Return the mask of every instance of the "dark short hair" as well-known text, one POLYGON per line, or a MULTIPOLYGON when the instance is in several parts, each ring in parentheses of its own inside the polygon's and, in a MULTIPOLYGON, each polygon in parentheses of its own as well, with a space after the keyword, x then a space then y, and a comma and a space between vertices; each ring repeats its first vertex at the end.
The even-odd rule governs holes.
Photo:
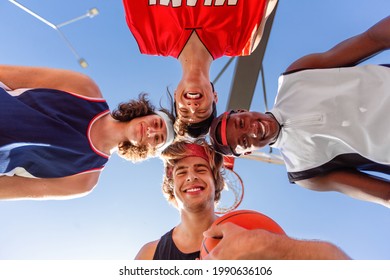
MULTIPOLYGON (((190 137, 195 138, 197 138, 206 135, 209 131, 209 129, 213 120, 217 115, 216 105, 215 101, 213 101, 212 106, 212 112, 208 118, 200 122, 196 123, 186 123, 182 122, 180 118, 176 117, 178 116, 176 109, 176 102, 174 102, 173 107, 175 111, 176 118, 175 125, 175 129, 178 134, 183 136, 186 132, 190 137)), ((212 89, 213 94, 216 91, 212 82, 210 82, 212 89)))
POLYGON ((194 138, 198 138, 198 137, 206 135, 209 131, 212 122, 215 118, 217 113, 216 110, 216 104, 217 103, 213 102, 213 110, 211 115, 206 119, 200 122, 196 123, 187 123, 186 128, 188 135, 194 138))

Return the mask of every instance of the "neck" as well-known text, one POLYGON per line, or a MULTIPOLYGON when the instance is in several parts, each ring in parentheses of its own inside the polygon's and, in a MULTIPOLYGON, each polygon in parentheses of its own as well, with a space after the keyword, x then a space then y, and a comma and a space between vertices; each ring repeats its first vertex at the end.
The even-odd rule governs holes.
POLYGON ((90 132, 92 144, 100 151, 107 154, 111 154, 115 151, 117 147, 120 142, 124 141, 125 137, 124 136, 125 127, 127 123, 118 121, 112 118, 111 114, 108 114, 97 120, 92 126, 90 132))
POLYGON ((272 145, 277 139, 279 135, 281 128, 281 126, 273 114, 269 112, 265 113, 268 115, 269 115, 272 120, 273 118, 274 124, 275 128, 276 127, 275 131, 275 135, 274 136, 270 142, 269 145, 272 145))
POLYGON ((181 215, 181 222, 179 226, 185 231, 195 233, 199 232, 203 233, 203 231, 207 230, 217 217, 214 212, 215 211, 204 211, 202 212, 194 213, 182 212, 181 215))
POLYGON ((181 65, 183 74, 183 78, 195 76, 196 77, 200 75, 208 77, 207 78, 209 81, 209 72, 213 59, 212 57, 195 32, 193 32, 180 55, 178 59, 181 65))

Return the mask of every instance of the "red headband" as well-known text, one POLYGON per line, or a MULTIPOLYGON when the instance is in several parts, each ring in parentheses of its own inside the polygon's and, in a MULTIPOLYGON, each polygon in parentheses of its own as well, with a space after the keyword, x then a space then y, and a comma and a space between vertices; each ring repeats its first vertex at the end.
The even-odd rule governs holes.
MULTIPOLYGON (((209 162, 209 158, 206 152, 204 147, 200 145, 191 143, 186 143, 185 146, 187 150, 185 155, 182 159, 189 157, 194 156, 202 158, 208 162, 209 162)), ((168 166, 166 170, 166 174, 168 178, 172 178, 172 174, 173 168, 172 166, 168 166)))
POLYGON ((228 145, 227 138, 226 128, 227 126, 227 119, 229 112, 225 112, 223 115, 221 122, 221 126, 220 133, 221 140, 223 145, 228 145))
POLYGON ((208 163, 209 159, 204 147, 198 144, 186 143, 185 145, 187 149, 186 156, 184 157, 189 157, 193 156, 200 157, 207 161, 208 163))

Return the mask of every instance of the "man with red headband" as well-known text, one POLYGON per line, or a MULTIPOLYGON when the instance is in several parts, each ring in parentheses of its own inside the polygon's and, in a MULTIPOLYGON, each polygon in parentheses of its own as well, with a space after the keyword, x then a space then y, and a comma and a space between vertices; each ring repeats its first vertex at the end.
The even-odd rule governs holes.
MULTIPOLYGON (((223 186, 223 179, 221 174, 222 162, 222 156, 216 153, 206 143, 193 144, 182 142, 176 142, 166 149, 162 155, 165 167, 165 171, 162 190, 168 201, 179 210, 180 218, 180 223, 158 240, 150 242, 143 246, 137 255, 135 259, 174 260, 193 260, 199 258, 199 251, 205 232, 217 218, 214 211, 215 203, 219 200, 223 186)), ((247 230, 229 223, 211 228, 205 235, 224 237, 219 245, 207 256, 211 259, 348 259, 347 255, 330 243, 318 241, 303 241, 290 238, 285 235, 274 234, 264 230, 247 230)))
POLYGON ((210 130, 210 137, 215 149, 222 154, 238 156, 269 145, 280 150, 287 168, 289 180, 309 189, 320 191, 337 191, 358 199, 369 201, 390 207, 390 184, 388 180, 372 176, 362 171, 373 171, 390 174, 390 155, 388 148, 390 141, 388 114, 390 106, 390 72, 389 65, 374 65, 352 66, 357 63, 383 50, 390 48, 390 17, 387 17, 363 33, 348 39, 326 52, 308 55, 298 60, 287 68, 287 72, 279 78, 279 88, 274 107, 270 112, 265 113, 236 110, 224 113, 213 121, 210 130), (330 67, 350 66, 341 68, 330 67))
POLYGON ((191 137, 197 137, 207 133, 212 120, 216 115, 217 94, 210 83, 210 68, 213 61, 223 56, 243 56, 250 55, 258 44, 262 35, 266 19, 275 7, 277 0, 236 0, 222 1, 218 0, 202 1, 123 0, 127 23, 140 48, 141 53, 151 55, 172 56, 178 60, 182 68, 182 78, 175 91, 174 95, 177 120, 176 127, 179 132, 187 130, 191 137))

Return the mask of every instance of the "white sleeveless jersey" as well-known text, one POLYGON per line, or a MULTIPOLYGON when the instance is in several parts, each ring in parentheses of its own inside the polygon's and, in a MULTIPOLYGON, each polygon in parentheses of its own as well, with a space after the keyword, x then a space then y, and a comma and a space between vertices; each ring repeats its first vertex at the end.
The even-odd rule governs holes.
POLYGON ((279 149, 284 159, 291 182, 295 181, 310 178, 338 168, 350 167, 365 170, 376 170, 390 174, 390 68, 384 66, 370 65, 352 67, 325 69, 304 70, 290 74, 282 75, 279 79, 279 88, 274 107, 271 111, 282 127, 277 140, 272 146, 279 149))

